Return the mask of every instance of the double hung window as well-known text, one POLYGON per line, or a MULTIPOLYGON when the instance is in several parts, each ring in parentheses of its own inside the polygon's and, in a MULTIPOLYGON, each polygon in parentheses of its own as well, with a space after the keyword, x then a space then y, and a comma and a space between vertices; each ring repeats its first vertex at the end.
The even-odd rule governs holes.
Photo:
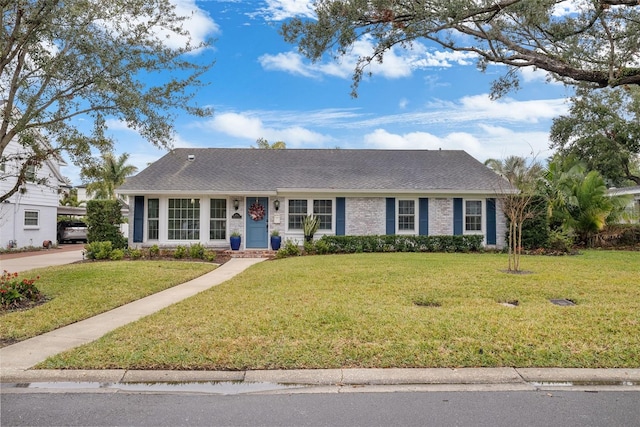
POLYGON ((227 203, 226 199, 210 199, 210 231, 209 240, 226 240, 227 218, 227 203))
POLYGON ((398 200, 398 232, 411 232, 415 231, 416 216, 415 200, 398 200))
POLYGON ((465 203, 465 231, 475 232, 476 231, 482 231, 482 202, 478 200, 467 200, 465 203))
POLYGON ((148 240, 159 240, 159 199, 148 199, 147 204, 147 213, 148 235, 148 240))

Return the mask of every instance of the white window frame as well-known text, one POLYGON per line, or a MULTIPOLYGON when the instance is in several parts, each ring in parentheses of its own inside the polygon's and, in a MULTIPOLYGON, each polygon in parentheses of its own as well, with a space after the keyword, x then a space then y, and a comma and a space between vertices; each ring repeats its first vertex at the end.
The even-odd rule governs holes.
POLYGON ((463 234, 484 234, 485 230, 486 208, 485 200, 479 199, 463 199, 463 234), (467 230, 467 202, 479 202, 481 211, 480 214, 480 230, 467 230))
POLYGON ((37 180, 37 169, 36 165, 31 164, 33 165, 28 165, 25 170, 25 180, 28 182, 36 182, 37 180))
POLYGON ((229 227, 229 210, 230 204, 228 199, 224 198, 209 198, 208 203, 209 205, 207 210, 208 212, 209 226, 207 232, 208 237, 209 241, 226 241, 230 238, 229 227), (224 221, 224 239, 211 239, 212 228, 211 226, 213 221, 224 221), (224 201, 224 217, 212 217, 211 212, 214 200, 219 200, 224 201))
POLYGON ((419 234, 419 204, 417 198, 396 198, 395 205, 395 224, 396 234, 415 235, 419 234), (405 201, 413 202, 414 210, 413 216, 414 218, 413 230, 400 230, 400 203, 405 201))
MULTIPOLYGON (((39 228, 40 224, 39 223, 39 211, 35 210, 26 210, 24 211, 23 224, 25 229, 35 229, 39 228), (35 224, 27 224, 27 214, 35 214, 35 224)), ((30 218, 31 221, 34 218, 30 218)))
POLYGON ((320 197, 316 198, 296 197, 291 197, 286 199, 286 226, 287 232, 303 234, 303 229, 291 228, 289 226, 290 206, 290 202, 293 201, 302 200, 306 201, 307 205, 306 204, 307 211, 305 215, 309 215, 310 209, 313 213, 314 201, 331 201, 331 214, 330 229, 325 229, 319 228, 317 232, 319 234, 331 234, 335 232, 336 212, 336 198, 326 198, 320 197))
POLYGON ((202 230, 201 215, 203 208, 200 198, 178 197, 171 197, 167 199, 167 220, 166 224, 167 240, 172 242, 181 241, 199 241, 202 234, 202 230), (182 210, 182 213, 187 212, 187 217, 181 216, 177 218, 171 218, 171 209, 176 210, 182 210), (170 206, 172 201, 180 201, 181 205, 183 201, 186 201, 187 206, 183 206, 171 208, 170 206), (170 223, 173 221, 177 221, 181 224, 179 228, 170 228, 170 223), (181 234, 178 238, 174 237, 171 237, 172 232, 181 234), (190 218, 188 212, 192 211, 198 214, 191 217, 190 218), (192 228, 188 226, 191 222, 194 226, 192 228), (189 237, 189 233, 193 233, 193 235, 189 237), (186 222, 187 228, 183 227, 186 222), (182 236, 183 232, 186 236, 182 236))
POLYGON ((147 238, 148 241, 160 241, 160 236, 161 230, 160 215, 161 209, 160 198, 156 197, 150 197, 152 198, 147 198, 146 202, 147 206, 146 215, 147 215, 146 220, 147 228, 146 226, 147 238), (157 206, 157 217, 153 217, 149 216, 149 201, 156 200, 158 205, 157 206), (157 234, 158 234, 156 238, 151 238, 149 234, 151 229, 150 224, 151 221, 157 221, 157 234))

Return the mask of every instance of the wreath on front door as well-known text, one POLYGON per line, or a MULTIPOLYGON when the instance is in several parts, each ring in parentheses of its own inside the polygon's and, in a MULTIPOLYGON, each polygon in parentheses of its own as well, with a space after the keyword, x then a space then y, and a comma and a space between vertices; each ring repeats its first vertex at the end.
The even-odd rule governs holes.
POLYGON ((265 210, 263 206, 258 202, 254 202, 249 208, 249 214, 254 221, 259 221, 263 219, 265 215, 265 210))

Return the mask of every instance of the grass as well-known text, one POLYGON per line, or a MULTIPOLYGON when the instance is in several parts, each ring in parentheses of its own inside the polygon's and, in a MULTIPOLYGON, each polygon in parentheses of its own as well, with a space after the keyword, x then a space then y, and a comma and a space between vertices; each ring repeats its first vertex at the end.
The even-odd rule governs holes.
POLYGON ((40 279, 35 284, 51 301, 28 310, 0 313, 0 342, 4 345, 23 340, 90 317, 195 278, 214 269, 214 264, 165 261, 135 262, 94 262, 39 269, 21 273, 19 277, 34 278, 39 275, 40 279))
POLYGON ((521 264, 531 274, 506 274, 507 256, 500 254, 366 254, 288 258, 259 264, 223 284, 109 334, 95 342, 51 358, 37 366, 41 368, 103 369, 107 368, 224 370, 362 367, 640 367, 640 252, 587 251, 584 255, 567 257, 524 256, 521 264), (574 300, 578 305, 564 308, 548 302, 555 297, 574 300), (518 307, 507 307, 499 303, 518 300, 518 307))

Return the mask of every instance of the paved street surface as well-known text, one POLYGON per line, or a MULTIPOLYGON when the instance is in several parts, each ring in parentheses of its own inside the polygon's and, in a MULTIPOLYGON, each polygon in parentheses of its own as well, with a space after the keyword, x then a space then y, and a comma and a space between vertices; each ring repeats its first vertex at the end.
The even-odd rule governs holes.
POLYGON ((361 393, 237 395, 145 394, 104 391, 92 393, 1 394, 1 426, 48 426, 52 425, 85 426, 125 425, 130 426, 385 426, 564 426, 637 426, 640 419, 640 395, 635 392, 602 392, 594 393, 567 391, 477 392, 383 392, 361 393))

